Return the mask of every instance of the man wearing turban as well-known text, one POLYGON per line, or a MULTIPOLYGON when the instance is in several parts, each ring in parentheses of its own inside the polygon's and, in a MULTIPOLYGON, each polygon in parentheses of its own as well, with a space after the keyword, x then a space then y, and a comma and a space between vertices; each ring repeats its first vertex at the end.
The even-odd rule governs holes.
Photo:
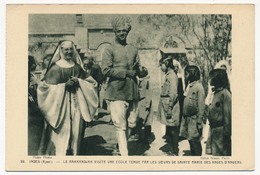
POLYGON ((130 18, 126 17, 120 17, 112 19, 112 25, 115 35, 115 42, 111 45, 107 46, 101 54, 102 58, 102 70, 105 77, 108 77, 109 81, 108 81, 106 90, 105 95, 105 99, 109 101, 110 105, 111 117, 114 125, 116 129, 116 135, 118 143, 119 151, 122 156, 128 156, 127 142, 132 130, 136 126, 137 113, 137 109, 139 97, 137 80, 137 76, 142 77, 140 72, 141 68, 140 61, 137 48, 132 45, 128 44, 126 40, 129 33, 131 29, 130 18))

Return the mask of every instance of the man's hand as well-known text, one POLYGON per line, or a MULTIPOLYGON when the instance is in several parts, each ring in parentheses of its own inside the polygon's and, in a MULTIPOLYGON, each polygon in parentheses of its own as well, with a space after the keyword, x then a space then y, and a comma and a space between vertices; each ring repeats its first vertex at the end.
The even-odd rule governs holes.
POLYGON ((169 111, 168 109, 166 116, 166 119, 171 119, 172 117, 172 111, 169 107, 169 111))
POLYGON ((148 74, 148 72, 147 68, 146 68, 143 66, 139 66, 137 74, 139 78, 142 78, 147 76, 148 74))
POLYGON ((131 77, 131 78, 135 77, 137 72, 134 70, 128 70, 127 72, 126 70, 126 75, 127 77, 131 77))
POLYGON ((201 137, 202 135, 203 124, 199 122, 198 121, 197 126, 198 132, 201 137))

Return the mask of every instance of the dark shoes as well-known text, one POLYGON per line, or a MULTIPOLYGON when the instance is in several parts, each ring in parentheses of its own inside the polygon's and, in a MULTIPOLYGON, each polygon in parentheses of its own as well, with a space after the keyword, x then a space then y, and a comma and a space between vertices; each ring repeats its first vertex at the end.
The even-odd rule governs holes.
POLYGON ((169 137, 168 135, 164 135, 162 138, 167 140, 169 137))

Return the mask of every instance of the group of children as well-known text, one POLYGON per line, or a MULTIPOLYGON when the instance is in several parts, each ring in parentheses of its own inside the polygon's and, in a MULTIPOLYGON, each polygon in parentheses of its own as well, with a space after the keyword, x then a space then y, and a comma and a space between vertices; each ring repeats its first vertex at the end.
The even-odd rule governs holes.
MULTIPOLYGON (((166 132, 163 137, 170 144, 172 149, 171 154, 177 156, 179 153, 178 143, 180 139, 179 138, 188 140, 190 147, 190 156, 202 156, 202 144, 201 144, 204 122, 208 119, 210 127, 208 134, 206 149, 206 154, 211 154, 214 156, 231 156, 231 95, 229 79, 228 77, 226 68, 221 67, 217 67, 209 72, 208 92, 207 99, 206 97, 204 88, 201 82, 201 74, 200 70, 197 66, 193 65, 184 64, 184 78, 179 73, 181 65, 176 66, 174 61, 171 57, 162 59, 159 61, 161 69, 165 74, 164 81, 161 90, 158 112, 159 121, 166 126, 166 132)), ((147 75, 143 78, 139 79, 139 91, 140 97, 137 114, 137 122, 134 133, 134 139, 140 140, 146 142, 150 142, 153 118, 151 94, 150 92, 148 71, 146 69, 147 75)))
MULTIPOLYGON (((175 66, 173 59, 171 57, 162 59, 159 61, 161 69, 165 74, 165 78, 161 89, 159 105, 158 111, 159 121, 166 126, 166 132, 163 138, 165 138, 172 148, 172 154, 177 156, 179 152, 178 143, 180 138, 187 139, 189 143, 191 156, 202 156, 202 146, 201 144, 203 123, 207 117, 210 127, 208 134, 206 149, 206 153, 215 156, 231 156, 231 93, 229 79, 225 68, 215 68, 209 72, 208 93, 207 99, 205 96, 205 91, 200 81, 201 77, 200 69, 196 66, 192 65, 185 66, 184 71, 184 77, 178 75, 178 71, 175 66)), ((140 98, 138 108, 138 115, 137 124, 135 130, 135 136, 137 136, 139 140, 149 141, 151 134, 151 126, 153 121, 152 104, 149 85, 149 77, 148 72, 146 69, 147 75, 143 78, 139 79, 139 90, 140 98)), ((30 87, 32 87, 33 77, 29 70, 30 87)), ((32 63, 33 58, 29 58, 29 63, 32 63)), ((36 64, 32 64, 31 68, 36 64)))
POLYGON ((158 112, 159 119, 162 124, 166 125, 166 133, 163 138, 167 139, 172 148, 172 154, 177 156, 179 152, 178 146, 179 138, 183 138, 188 140, 190 147, 190 152, 191 156, 202 156, 202 147, 201 143, 203 124, 204 119, 207 118, 209 122, 210 128, 209 135, 207 141, 207 154, 211 154, 214 156, 231 156, 231 94, 228 76, 225 69, 219 68, 211 70, 209 74, 209 84, 211 95, 211 101, 205 105, 205 92, 200 80, 201 73, 199 67, 192 65, 187 65, 184 69, 184 84, 178 77, 172 58, 168 57, 160 60, 160 65, 161 69, 165 74, 165 78, 162 87, 160 97, 158 112), (185 86, 183 94, 181 90, 182 86, 185 86))

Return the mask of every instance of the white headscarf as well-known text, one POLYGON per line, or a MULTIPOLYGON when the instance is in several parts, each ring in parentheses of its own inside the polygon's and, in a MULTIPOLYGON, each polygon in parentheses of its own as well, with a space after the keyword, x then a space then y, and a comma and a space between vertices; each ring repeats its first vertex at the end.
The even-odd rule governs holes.
MULTIPOLYGON (((229 80, 230 86, 231 89, 231 68, 227 60, 222 60, 217 63, 216 64, 214 67, 214 69, 223 69, 223 66, 222 68, 223 64, 226 68, 227 75, 229 80)), ((214 92, 212 90, 212 85, 211 87, 210 83, 208 83, 208 92, 207 96, 205 100, 205 104, 209 106, 212 102, 214 96, 214 92)))
POLYGON ((64 58, 63 51, 62 53, 61 48, 64 44, 71 43, 73 48, 73 55, 71 60, 80 65, 83 70, 84 70, 84 67, 81 59, 80 56, 77 51, 75 45, 72 41, 66 40, 64 41, 62 41, 57 47, 47 67, 47 69, 45 75, 54 64, 61 59, 64 58))
POLYGON ((214 69, 221 68, 219 69, 223 69, 222 67, 223 65, 227 68, 226 69, 227 74, 230 74, 231 70, 230 66, 227 60, 221 60, 217 63, 216 64, 214 67, 214 69))

